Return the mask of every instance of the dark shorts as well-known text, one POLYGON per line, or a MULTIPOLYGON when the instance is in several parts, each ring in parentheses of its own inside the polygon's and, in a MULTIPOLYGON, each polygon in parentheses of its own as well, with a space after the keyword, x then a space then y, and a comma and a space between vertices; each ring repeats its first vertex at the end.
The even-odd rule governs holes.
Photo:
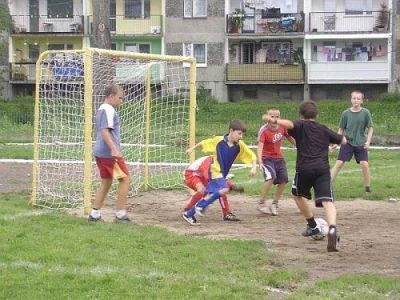
POLYGON ((347 162, 351 160, 354 154, 356 162, 360 164, 360 161, 368 161, 368 151, 363 147, 365 146, 353 146, 349 144, 344 144, 346 145, 341 145, 339 152, 339 154, 337 160, 339 160, 347 162))
POLYGON ((333 202, 333 194, 331 184, 331 176, 329 170, 317 170, 306 170, 296 171, 293 181, 292 188, 292 194, 295 196, 299 196, 312 200, 311 192, 311 188, 315 189, 314 190, 314 194, 315 202, 316 207, 322 207, 322 201, 329 201, 333 202))
POLYGON ((288 177, 286 165, 285 160, 282 158, 274 158, 264 157, 263 160, 263 166, 264 164, 263 173, 265 181, 272 179, 274 184, 288 183, 288 177))
POLYGON ((219 178, 215 179, 211 179, 208 184, 206 188, 206 192, 209 193, 214 193, 218 192, 222 189, 227 188, 229 189, 230 187, 227 181, 223 178, 219 178))

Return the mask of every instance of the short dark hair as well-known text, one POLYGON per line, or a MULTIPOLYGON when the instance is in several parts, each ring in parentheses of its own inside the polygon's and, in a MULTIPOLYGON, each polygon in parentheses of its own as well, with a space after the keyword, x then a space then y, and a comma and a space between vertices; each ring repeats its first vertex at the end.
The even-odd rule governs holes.
POLYGON ((229 126, 229 130, 231 129, 235 131, 239 131, 246 132, 247 130, 245 126, 242 122, 243 121, 237 120, 239 119, 236 119, 232 120, 229 126))
POLYGON ((116 95, 117 94, 119 90, 123 90, 121 86, 120 86, 115 83, 109 83, 105 88, 105 92, 104 90, 105 97, 108 97, 112 95, 116 95))
POLYGON ((301 104, 299 108, 299 114, 305 119, 314 119, 317 117, 318 111, 316 102, 315 102, 311 100, 304 100, 301 104))

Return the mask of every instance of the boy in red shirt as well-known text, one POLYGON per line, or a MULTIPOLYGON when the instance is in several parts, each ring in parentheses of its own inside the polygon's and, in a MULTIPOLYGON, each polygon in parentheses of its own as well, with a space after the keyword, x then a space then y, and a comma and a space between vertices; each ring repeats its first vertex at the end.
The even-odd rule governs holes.
MULTIPOLYGON (((196 205, 198 201, 204 197, 206 193, 205 190, 208 184, 209 180, 210 165, 212 164, 213 160, 213 156, 204 156, 191 163, 184 173, 184 179, 185 185, 197 193, 193 194, 187 203, 184 210, 186 211, 190 209, 196 205)), ((223 216, 224 221, 241 221, 234 214, 230 212, 229 203, 226 195, 222 195, 219 199, 220 204, 222 209, 223 216)), ((227 180, 230 189, 235 191, 242 192, 244 191, 243 187, 232 183, 231 181, 227 180)), ((194 216, 192 216, 194 222, 190 223, 192 225, 199 225, 199 224, 194 216)))
POLYGON ((280 111, 276 108, 269 108, 266 113, 270 121, 260 128, 258 136, 258 164, 263 173, 265 181, 263 185, 258 208, 262 213, 268 213, 268 209, 265 203, 269 190, 274 183, 277 187, 274 199, 269 207, 269 210, 273 216, 277 216, 278 214, 279 201, 281 197, 288 180, 286 164, 281 151, 281 146, 283 138, 285 138, 294 145, 296 145, 295 140, 288 134, 287 129, 274 123, 274 121, 280 118, 280 111))

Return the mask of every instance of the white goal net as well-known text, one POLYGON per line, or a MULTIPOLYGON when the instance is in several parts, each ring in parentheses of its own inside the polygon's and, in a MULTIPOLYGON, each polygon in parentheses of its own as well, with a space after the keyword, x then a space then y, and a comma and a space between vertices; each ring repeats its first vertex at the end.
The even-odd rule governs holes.
POLYGON ((98 108, 104 100, 104 89, 107 84, 113 82, 122 86, 125 92, 124 103, 117 108, 121 121, 121 134, 122 152, 132 177, 131 194, 141 189, 167 189, 182 185, 182 172, 189 160, 185 153, 190 144, 194 144, 195 102, 195 59, 184 57, 154 55, 95 49, 74 51, 48 51, 42 54, 37 64, 33 185, 32 202, 36 205, 56 209, 63 208, 90 207, 91 199, 98 187, 99 177, 92 154, 92 147, 96 137, 94 120, 98 108))

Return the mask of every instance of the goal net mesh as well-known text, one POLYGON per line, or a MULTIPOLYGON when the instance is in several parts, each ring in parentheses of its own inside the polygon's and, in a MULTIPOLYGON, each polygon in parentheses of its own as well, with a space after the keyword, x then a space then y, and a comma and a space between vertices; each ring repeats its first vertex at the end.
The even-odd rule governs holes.
MULTIPOLYGON (((186 58, 139 54, 95 49, 76 51, 48 51, 42 55, 37 66, 37 79, 36 89, 34 165, 32 202, 37 205, 49 208, 76 208, 90 205, 90 199, 83 200, 89 195, 91 199, 99 186, 100 178, 91 152, 96 138, 95 116, 98 108, 104 101, 104 90, 107 84, 113 82, 119 84, 125 91, 124 102, 116 109, 121 121, 121 142, 122 152, 131 175, 131 195, 144 188, 165 189, 183 186, 182 173, 189 161, 185 152, 192 140, 194 121, 193 76, 190 78, 192 61, 186 58)), ((112 196, 118 184, 114 184, 110 194, 112 196)))

